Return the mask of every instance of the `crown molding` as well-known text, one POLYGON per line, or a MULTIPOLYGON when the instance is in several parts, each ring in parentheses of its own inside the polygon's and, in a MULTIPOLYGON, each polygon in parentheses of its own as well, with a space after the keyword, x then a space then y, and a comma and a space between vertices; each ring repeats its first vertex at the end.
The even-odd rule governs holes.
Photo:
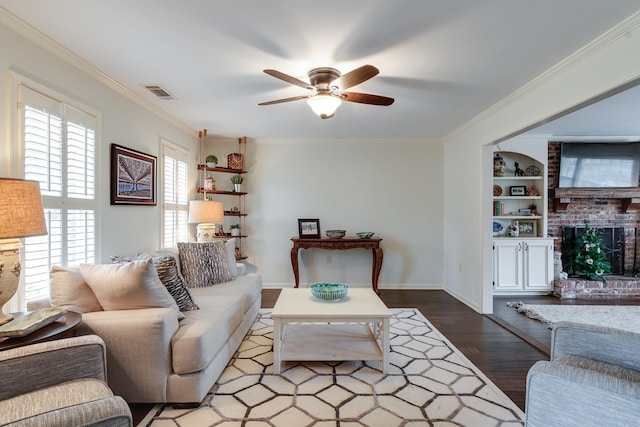
POLYGON ((162 119, 181 129, 183 131, 189 134, 194 134, 198 133, 194 129, 172 115, 143 98, 120 83, 87 61, 76 55, 66 48, 45 35, 5 9, 0 6, 0 22, 17 33, 56 56, 133 102, 139 105, 162 119))
POLYGON ((591 42, 581 48, 560 62, 498 102, 456 129, 451 132, 443 138, 445 143, 483 120, 487 117, 504 108, 517 99, 523 97, 537 89, 583 61, 621 38, 628 37, 628 34, 640 27, 640 12, 636 12, 591 42))

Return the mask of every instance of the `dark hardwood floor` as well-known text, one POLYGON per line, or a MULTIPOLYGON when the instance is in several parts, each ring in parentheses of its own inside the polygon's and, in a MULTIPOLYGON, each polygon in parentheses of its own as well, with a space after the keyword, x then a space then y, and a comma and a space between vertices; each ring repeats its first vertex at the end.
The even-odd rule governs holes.
MULTIPOLYGON (((416 308, 506 394, 524 411, 525 387, 526 375, 531 366, 538 360, 547 360, 551 333, 546 324, 530 319, 505 305, 509 301, 521 301, 532 304, 640 304, 638 300, 626 301, 622 300, 610 301, 561 300, 552 296, 498 297, 494 298, 494 315, 488 316, 479 314, 444 291, 410 290, 390 290, 382 289, 381 298, 389 308, 416 308)), ((262 289, 262 308, 273 308, 279 294, 280 289, 262 289)), ((145 405, 131 404, 136 425, 154 405, 145 405)))

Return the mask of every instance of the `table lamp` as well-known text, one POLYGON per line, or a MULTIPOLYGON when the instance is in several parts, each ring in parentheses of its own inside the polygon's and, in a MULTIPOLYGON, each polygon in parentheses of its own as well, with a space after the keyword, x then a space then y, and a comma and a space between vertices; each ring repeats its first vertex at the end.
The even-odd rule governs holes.
POLYGON ((214 240, 215 234, 215 223, 220 223, 224 222, 224 212, 222 203, 208 200, 194 200, 189 202, 189 208, 188 223, 197 223, 197 242, 209 242, 214 240))
POLYGON ((13 316, 4 312, 4 305, 15 295, 19 286, 21 269, 19 251, 22 245, 19 239, 25 237, 47 235, 47 229, 40 189, 39 182, 19 179, 0 178, 0 308, 0 325, 13 319, 13 316))

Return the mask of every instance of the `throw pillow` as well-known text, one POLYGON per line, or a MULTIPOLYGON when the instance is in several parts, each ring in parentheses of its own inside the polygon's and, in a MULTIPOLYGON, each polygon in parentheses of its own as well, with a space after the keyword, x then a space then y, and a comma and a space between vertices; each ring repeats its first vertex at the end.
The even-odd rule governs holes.
POLYGON ((153 260, 155 266, 160 280, 169 292, 179 307, 180 311, 191 311, 200 309, 198 306, 193 300, 191 295, 185 286, 179 274, 176 260, 172 257, 168 256, 166 257, 154 257, 153 260))
POLYGON ((146 259, 119 264, 111 264, 99 265, 81 264, 80 270, 84 279, 93 291, 104 310, 118 310, 152 308, 165 307, 174 309, 179 313, 178 307, 160 280, 151 259, 146 259))
POLYGON ((187 287, 193 288, 198 287, 205 287, 231 280, 231 276, 229 272, 228 261, 224 242, 220 240, 218 241, 201 243, 191 242, 178 242, 179 258, 183 276, 187 287))
POLYGON ((232 238, 225 242, 225 247, 227 255, 229 271, 232 278, 238 276, 238 268, 236 264, 235 249, 235 245, 236 239, 232 238))
POLYGON ((113 263, 121 263, 144 259, 151 258, 158 274, 160 280, 176 303, 181 311, 191 311, 199 309, 185 285, 179 273, 176 259, 172 256, 151 256, 147 254, 142 254, 135 256, 111 256, 109 260, 113 263))
POLYGON ((80 313, 84 313, 102 311, 102 308, 93 291, 85 281, 78 268, 67 268, 59 266, 53 266, 50 273, 50 300, 52 307, 63 308, 80 313))

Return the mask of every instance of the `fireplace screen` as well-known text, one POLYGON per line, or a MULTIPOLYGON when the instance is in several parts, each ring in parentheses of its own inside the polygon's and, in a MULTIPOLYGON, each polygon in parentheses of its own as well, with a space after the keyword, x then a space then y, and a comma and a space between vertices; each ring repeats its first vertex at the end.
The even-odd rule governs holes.
MULTIPOLYGON (((611 265, 611 274, 616 275, 625 275, 625 227, 610 226, 600 227, 592 226, 601 237, 606 256, 611 265)), ((576 248, 580 243, 585 231, 585 226, 564 226, 562 229, 562 261, 564 270, 571 276, 580 274, 581 272, 575 270, 573 263, 576 248)))

